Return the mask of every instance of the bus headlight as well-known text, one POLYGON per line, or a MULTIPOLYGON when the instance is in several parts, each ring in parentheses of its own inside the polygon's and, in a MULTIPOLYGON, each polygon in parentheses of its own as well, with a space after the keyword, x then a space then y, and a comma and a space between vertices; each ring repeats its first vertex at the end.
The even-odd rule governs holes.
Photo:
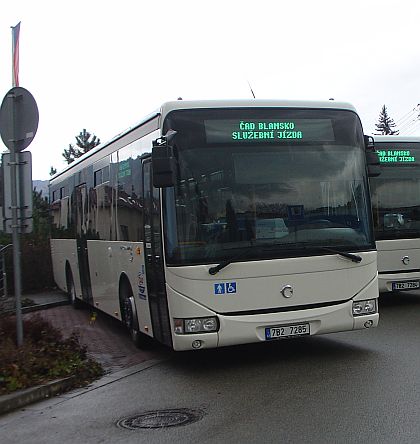
POLYGON ((207 317, 205 318, 179 319, 174 319, 174 332, 177 334, 185 334, 202 333, 213 332, 218 331, 219 325, 217 317, 207 317))
POLYGON ((377 312, 377 300, 375 299, 370 299, 372 300, 359 301, 353 302, 352 310, 353 314, 353 316, 360 316, 365 315, 372 314, 377 312))

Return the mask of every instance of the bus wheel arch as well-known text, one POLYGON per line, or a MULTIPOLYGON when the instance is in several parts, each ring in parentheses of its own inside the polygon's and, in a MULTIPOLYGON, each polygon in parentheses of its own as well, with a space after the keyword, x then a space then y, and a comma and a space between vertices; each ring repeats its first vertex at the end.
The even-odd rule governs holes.
POLYGON ((119 300, 120 304, 121 320, 123 324, 128 330, 132 340, 137 347, 143 348, 149 345, 149 337, 140 331, 137 313, 137 311, 131 284, 127 275, 123 273, 120 277, 119 284, 119 300))

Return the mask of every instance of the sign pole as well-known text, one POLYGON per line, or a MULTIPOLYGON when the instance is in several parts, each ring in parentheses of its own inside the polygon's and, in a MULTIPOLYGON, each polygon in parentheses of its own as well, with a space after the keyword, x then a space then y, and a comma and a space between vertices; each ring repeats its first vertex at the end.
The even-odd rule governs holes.
POLYGON ((11 194, 11 201, 12 223, 11 227, 12 231, 13 254, 14 272, 15 301, 16 305, 16 318, 17 340, 17 346, 20 347, 23 343, 23 325, 21 299, 21 272, 20 249, 20 241, 18 219, 18 211, 17 172, 19 163, 18 160, 19 155, 16 149, 17 140, 16 139, 17 132, 16 128, 17 124, 17 111, 16 100, 19 100, 13 92, 8 95, 10 101, 12 101, 11 108, 13 110, 11 114, 12 122, 12 126, 14 129, 14 136, 11 144, 10 155, 11 194))
MULTIPOLYGON (((13 87, 5 96, 0 107, 0 135, 5 145, 9 148, 10 154, 8 165, 10 172, 10 184, 4 183, 5 196, 10 194, 10 207, 3 210, 10 211, 10 218, 11 222, 10 229, 6 220, 6 232, 11 232, 13 244, 14 277, 16 308, 17 336, 17 347, 21 346, 23 342, 23 329, 21 299, 21 261, 19 232, 29 232, 29 228, 23 222, 26 216, 24 199, 22 197, 24 191, 30 195, 30 213, 32 209, 32 182, 30 178, 29 190, 20 182, 25 173, 25 169, 21 160, 24 155, 22 151, 30 145, 37 131, 39 118, 38 109, 35 99, 26 89, 19 87, 13 87), (7 193, 9 184, 11 193, 7 193)), ((31 168, 30 162, 26 165, 31 168)), ((3 172, 5 167, 3 164, 3 172)))

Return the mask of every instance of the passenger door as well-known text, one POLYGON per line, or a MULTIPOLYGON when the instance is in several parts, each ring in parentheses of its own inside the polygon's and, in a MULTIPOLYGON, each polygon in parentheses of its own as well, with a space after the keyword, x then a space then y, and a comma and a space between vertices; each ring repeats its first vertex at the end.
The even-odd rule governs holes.
POLYGON ((88 256, 87 238, 88 220, 88 196, 86 184, 81 184, 75 188, 75 204, 76 226, 76 233, 77 251, 80 279, 83 300, 89 303, 93 302, 92 298, 90 274, 88 256))
POLYGON ((144 243, 145 257, 146 277, 150 311, 152 319, 152 325, 155 339, 169 346, 172 346, 172 341, 167 300, 165 284, 163 258, 162 239, 160 216, 160 203, 159 190, 153 187, 151 164, 151 158, 146 158, 143 163, 143 191, 144 213, 144 243))

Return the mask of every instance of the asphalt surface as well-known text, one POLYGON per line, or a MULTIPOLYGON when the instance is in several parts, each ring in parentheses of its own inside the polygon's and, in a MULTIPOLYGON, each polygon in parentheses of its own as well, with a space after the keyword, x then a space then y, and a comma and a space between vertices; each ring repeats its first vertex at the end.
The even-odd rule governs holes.
MULTIPOLYGON (((171 443, 176 442, 225 443, 280 443, 420 443, 420 292, 387 295, 380 298, 381 321, 378 328, 365 331, 347 332, 315 337, 197 352, 169 353, 155 350, 157 359, 151 359, 111 374, 89 387, 50 399, 0 417, 0 443, 5 444, 30 442, 43 443, 171 443), (141 414, 175 408, 187 408, 201 415, 198 421, 181 427, 129 430, 121 424, 135 424, 141 414)), ((83 330, 89 322, 89 313, 77 312, 83 330)), ((121 356, 106 359, 116 367, 121 356)), ((70 307, 57 307, 48 311, 61 309, 65 318, 70 307)), ((120 339, 128 345, 128 336, 120 339)))

